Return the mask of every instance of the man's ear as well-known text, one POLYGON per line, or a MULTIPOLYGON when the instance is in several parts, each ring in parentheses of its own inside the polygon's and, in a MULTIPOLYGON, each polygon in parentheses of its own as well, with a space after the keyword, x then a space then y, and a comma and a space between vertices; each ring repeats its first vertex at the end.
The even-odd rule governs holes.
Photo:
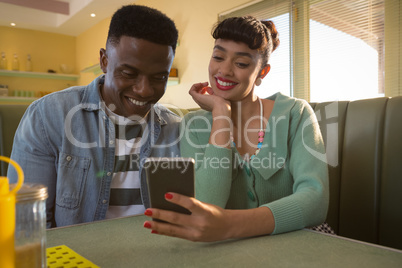
POLYGON ((269 73, 270 69, 270 65, 268 63, 262 70, 259 77, 262 79, 269 73))
POLYGON ((108 59, 106 54, 106 50, 103 48, 101 48, 100 51, 100 67, 103 72, 103 73, 107 73, 107 69, 108 59))

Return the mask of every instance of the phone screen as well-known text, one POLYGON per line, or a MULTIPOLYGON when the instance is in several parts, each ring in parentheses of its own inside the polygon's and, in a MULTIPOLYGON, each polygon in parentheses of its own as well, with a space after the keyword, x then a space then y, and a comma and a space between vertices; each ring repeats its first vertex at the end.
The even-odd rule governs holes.
POLYGON ((192 214, 187 209, 169 202, 165 200, 165 194, 168 192, 172 192, 177 193, 191 197, 194 197, 194 158, 170 158, 166 157, 156 158, 152 157, 146 159, 144 167, 146 172, 149 196, 150 198, 150 207, 174 211, 186 214, 192 214))

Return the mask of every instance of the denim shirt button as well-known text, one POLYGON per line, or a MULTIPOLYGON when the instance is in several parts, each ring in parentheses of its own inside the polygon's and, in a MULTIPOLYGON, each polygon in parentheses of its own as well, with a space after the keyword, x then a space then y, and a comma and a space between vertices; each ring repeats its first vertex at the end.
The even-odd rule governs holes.
POLYGON ((106 120, 106 116, 101 117, 105 120, 106 120))
POLYGON ((107 176, 111 176, 112 173, 111 172, 107 172, 107 176))
POLYGON ((105 199, 101 202, 104 204, 108 203, 107 202, 107 200, 105 199))
POLYGON ((114 141, 112 140, 108 142, 110 143, 108 144, 113 145, 114 143, 114 141))
POLYGON ((67 161, 71 161, 72 157, 71 156, 67 156, 66 159, 67 161))

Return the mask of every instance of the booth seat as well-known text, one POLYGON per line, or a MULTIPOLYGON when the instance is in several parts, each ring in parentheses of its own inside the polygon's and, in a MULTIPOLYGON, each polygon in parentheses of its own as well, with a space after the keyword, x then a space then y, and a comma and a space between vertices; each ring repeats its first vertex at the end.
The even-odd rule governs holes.
POLYGON ((327 221, 333 228, 338 235, 350 238, 387 246, 402 249, 402 97, 367 99, 347 102, 310 103, 316 113, 325 144, 329 169, 330 203, 327 221))
MULTIPOLYGON (((402 96, 391 98, 387 97, 354 101, 347 101, 316 103, 310 103, 316 113, 326 147, 329 170, 330 196, 330 202, 327 221, 338 235, 350 238, 395 248, 402 249, 402 96)), ((0 105, 0 155, 10 156, 15 131, 22 116, 28 105, 0 105)), ((2 163, 0 167, 0 174, 5 176, 7 171, 6 163, 2 163)), ((186 109, 170 109, 181 116, 187 113, 186 109)))
MULTIPOLYGON (((11 154, 12 147, 14 135, 20 121, 23 115, 29 104, 0 104, 0 155, 9 157, 11 154)), ((0 176, 6 176, 7 172, 8 164, 4 162, 0 162, 0 176)))

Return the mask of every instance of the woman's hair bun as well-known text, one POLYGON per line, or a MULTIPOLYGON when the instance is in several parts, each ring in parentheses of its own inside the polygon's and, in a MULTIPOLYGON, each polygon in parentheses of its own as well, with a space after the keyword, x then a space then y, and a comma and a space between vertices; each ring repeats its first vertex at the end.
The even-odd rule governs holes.
POLYGON ((271 38, 273 46, 273 51, 279 46, 280 42, 279 38, 279 34, 273 21, 269 20, 263 20, 265 21, 260 21, 268 28, 271 35, 271 38))

